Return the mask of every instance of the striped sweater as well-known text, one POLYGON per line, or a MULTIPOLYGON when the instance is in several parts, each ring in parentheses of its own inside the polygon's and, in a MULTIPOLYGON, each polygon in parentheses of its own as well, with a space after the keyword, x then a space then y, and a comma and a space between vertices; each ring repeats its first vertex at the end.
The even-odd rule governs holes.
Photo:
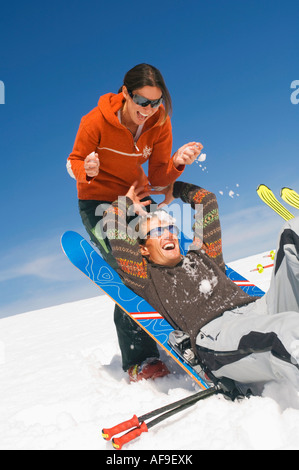
POLYGON ((113 254, 117 261, 119 267, 118 271, 125 284, 142 297, 168 321, 174 328, 182 330, 190 335, 193 348, 195 345, 196 337, 199 331, 205 324, 222 315, 226 311, 253 302, 256 298, 251 297, 227 278, 222 253, 221 232, 217 200, 214 194, 196 186, 176 181, 174 185, 174 196, 195 208, 197 204, 201 204, 203 209, 202 216, 198 210, 195 215, 194 234, 194 240, 186 256, 182 257, 181 262, 174 267, 167 267, 151 263, 141 255, 138 240, 132 229, 127 224, 127 211, 133 202, 128 198, 122 198, 112 204, 106 213, 104 229, 110 242, 113 254), (198 238, 202 233, 202 241, 198 238))

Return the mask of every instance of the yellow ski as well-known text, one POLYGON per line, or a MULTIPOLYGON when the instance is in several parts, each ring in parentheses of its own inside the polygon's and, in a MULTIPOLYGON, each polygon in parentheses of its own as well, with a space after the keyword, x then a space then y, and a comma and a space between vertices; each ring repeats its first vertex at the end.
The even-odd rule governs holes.
POLYGON ((264 202, 273 210, 286 221, 291 219, 295 216, 290 212, 279 202, 270 188, 269 188, 265 185, 261 184, 257 189, 257 193, 263 202, 264 202))
POLYGON ((285 187, 281 189, 281 198, 286 202, 297 209, 299 209, 299 194, 295 191, 289 188, 285 187))

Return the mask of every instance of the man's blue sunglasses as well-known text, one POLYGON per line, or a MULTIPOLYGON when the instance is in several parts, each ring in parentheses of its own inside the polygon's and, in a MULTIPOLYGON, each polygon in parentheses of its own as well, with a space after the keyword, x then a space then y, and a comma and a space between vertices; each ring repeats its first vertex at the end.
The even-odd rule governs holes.
POLYGON ((157 238, 162 236, 166 230, 172 234, 178 236, 179 232, 180 232, 179 228, 175 225, 168 225, 166 226, 162 226, 156 227, 149 231, 141 242, 145 243, 145 241, 149 238, 157 238))

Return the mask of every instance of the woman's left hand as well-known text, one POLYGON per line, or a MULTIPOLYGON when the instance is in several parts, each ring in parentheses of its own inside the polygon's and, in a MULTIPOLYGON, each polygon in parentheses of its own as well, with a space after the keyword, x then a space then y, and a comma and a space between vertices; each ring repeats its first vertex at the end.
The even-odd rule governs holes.
POLYGON ((175 154, 173 158, 173 161, 176 168, 177 168, 182 165, 190 165, 197 159, 200 154, 202 149, 203 149, 203 145, 201 143, 197 142, 191 142, 184 145, 180 148, 178 150, 175 154))
POLYGON ((138 187, 138 182, 136 181, 130 188, 126 195, 126 197, 130 198, 132 200, 135 213, 138 215, 143 216, 147 214, 145 207, 151 204, 151 200, 146 201, 142 201, 142 199, 148 196, 149 196, 149 191, 144 187, 138 187))

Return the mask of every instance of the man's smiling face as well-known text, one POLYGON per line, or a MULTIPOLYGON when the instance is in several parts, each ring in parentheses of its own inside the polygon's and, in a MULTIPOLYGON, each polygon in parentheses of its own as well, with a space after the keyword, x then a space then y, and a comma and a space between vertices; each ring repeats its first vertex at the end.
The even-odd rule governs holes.
POLYGON ((172 267, 177 265, 182 259, 176 227, 172 229, 173 226, 155 216, 143 223, 146 225, 143 230, 148 235, 144 241, 140 246, 141 254, 147 258, 151 262, 159 265, 172 267), (158 227, 162 228, 160 234, 155 233, 155 231, 158 227))

